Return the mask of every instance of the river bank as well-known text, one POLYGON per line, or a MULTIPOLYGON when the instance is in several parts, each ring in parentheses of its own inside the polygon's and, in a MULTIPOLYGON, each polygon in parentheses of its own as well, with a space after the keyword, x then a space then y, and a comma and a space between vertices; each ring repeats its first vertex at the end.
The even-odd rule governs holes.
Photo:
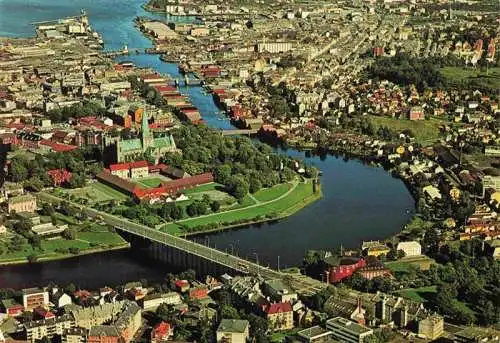
POLYGON ((195 237, 204 235, 212 233, 216 233, 228 230, 234 230, 243 229, 251 225, 256 225, 264 223, 275 223, 282 219, 284 219, 293 215, 302 209, 316 201, 322 198, 323 194, 322 195, 321 185, 318 183, 316 187, 318 187, 317 191, 305 198, 301 201, 290 207, 286 210, 278 213, 271 218, 265 218, 254 220, 246 221, 242 223, 235 224, 225 225, 219 227, 211 228, 194 232, 185 233, 183 236, 188 237, 195 237))
POLYGON ((96 248, 84 250, 79 252, 75 254, 70 253, 64 254, 60 254, 56 256, 37 257, 35 261, 29 261, 28 257, 21 258, 10 260, 0 259, 0 266, 9 265, 31 264, 69 259, 81 256, 96 254, 113 251, 127 249, 131 247, 130 243, 126 242, 122 244, 104 248, 96 248))

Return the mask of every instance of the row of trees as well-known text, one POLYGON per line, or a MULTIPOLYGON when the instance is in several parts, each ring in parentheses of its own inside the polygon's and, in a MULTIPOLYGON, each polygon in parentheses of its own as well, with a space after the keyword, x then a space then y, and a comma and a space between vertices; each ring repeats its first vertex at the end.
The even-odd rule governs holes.
POLYGON ((51 153, 44 155, 36 155, 34 159, 30 159, 25 154, 18 154, 11 159, 8 177, 11 181, 18 182, 22 182, 25 186, 37 191, 45 187, 52 185, 52 181, 47 173, 48 170, 64 168, 72 172, 72 177, 68 185, 70 188, 82 187, 85 183, 86 174, 97 174, 102 170, 103 166, 101 162, 91 163, 86 163, 86 156, 93 157, 94 153, 90 148, 86 153, 84 150, 76 149, 72 151, 64 153, 59 152, 51 153))
POLYGON ((89 116, 96 116, 98 117, 106 115, 106 110, 101 104, 94 102, 90 101, 72 105, 67 107, 58 108, 48 111, 47 114, 48 118, 54 123, 67 123, 70 118, 79 118, 89 116))
POLYGON ((130 219, 138 220, 146 225, 155 226, 161 223, 162 219, 168 221, 174 221, 189 217, 196 217, 202 215, 218 212, 221 206, 220 202, 216 200, 211 200, 209 196, 205 194, 202 199, 192 201, 187 206, 179 204, 175 202, 166 203, 159 205, 151 205, 144 203, 137 203, 131 200, 127 201, 124 206, 117 207, 112 204, 107 205, 103 210, 109 210, 115 214, 123 216, 130 219))
POLYGON ((401 85, 413 84, 421 91, 429 87, 439 87, 443 85, 444 81, 438 67, 432 60, 413 57, 405 53, 399 53, 392 57, 384 57, 376 59, 375 63, 369 69, 370 76, 377 79, 385 79, 401 85))

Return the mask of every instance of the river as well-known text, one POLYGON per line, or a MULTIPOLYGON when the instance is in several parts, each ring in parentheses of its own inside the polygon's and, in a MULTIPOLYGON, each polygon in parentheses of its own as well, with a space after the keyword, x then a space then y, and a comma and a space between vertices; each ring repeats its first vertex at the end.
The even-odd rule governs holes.
MULTIPOLYGON (((414 207, 413 199, 402 182, 380 168, 368 166, 356 160, 345 160, 331 156, 326 157, 310 156, 303 152, 289 149, 283 153, 302 158, 323 171, 321 180, 324 197, 291 217, 275 223, 259 225, 202 236, 196 239, 221 249, 233 250, 241 256, 259 260, 261 264, 276 266, 279 258, 281 268, 300 264, 304 252, 309 249, 320 249, 331 250, 340 246, 357 247, 363 240, 384 238, 398 231, 410 217, 414 207)), ((19 37, 32 36, 34 31, 30 23, 78 14, 82 8, 89 14, 92 27, 102 34, 107 50, 120 49, 125 43, 130 48, 150 47, 151 43, 133 25, 133 19, 137 16, 146 16, 161 19, 166 17, 159 14, 149 14, 141 8, 142 0, 70 0, 57 3, 51 0, 0 0, 0 36, 19 37)), ((172 268, 136 255, 133 251, 127 250, 77 257, 66 260, 27 265, 0 267, 0 287, 24 287, 46 284, 51 281, 63 284, 73 281, 80 286, 92 288, 108 285, 115 285, 142 278, 151 279, 161 279, 172 268)), ((223 117, 209 95, 202 94, 199 87, 182 87, 182 93, 188 93, 193 104, 198 107, 208 125, 218 128, 231 128, 231 123, 223 117)), ((160 72, 180 77, 176 64, 161 62, 157 55, 131 55, 120 59, 130 60, 142 67, 151 67, 160 72)))

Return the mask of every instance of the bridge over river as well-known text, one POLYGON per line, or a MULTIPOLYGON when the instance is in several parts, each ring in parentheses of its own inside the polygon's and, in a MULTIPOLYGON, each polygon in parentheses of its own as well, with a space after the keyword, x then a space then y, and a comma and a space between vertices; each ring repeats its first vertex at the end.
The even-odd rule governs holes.
POLYGON ((117 229, 153 242, 193 255, 210 262, 244 274, 259 275, 265 279, 279 279, 299 293, 306 295, 311 295, 325 287, 326 284, 314 279, 301 275, 284 273, 241 258, 237 256, 176 236, 172 235, 144 225, 132 222, 128 219, 113 215, 82 205, 75 203, 46 192, 41 192, 36 195, 40 201, 58 204, 64 201, 77 208, 83 211, 89 216, 94 218, 98 218, 117 229))

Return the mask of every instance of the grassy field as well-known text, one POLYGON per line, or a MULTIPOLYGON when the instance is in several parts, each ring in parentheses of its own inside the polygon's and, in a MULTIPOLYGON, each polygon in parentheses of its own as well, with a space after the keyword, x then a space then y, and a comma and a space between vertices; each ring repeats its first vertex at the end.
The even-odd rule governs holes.
MULTIPOLYGON (((307 183, 299 183, 291 193, 282 199, 268 203, 256 206, 242 208, 191 219, 181 220, 183 226, 192 227, 216 223, 226 223, 238 221, 250 221, 257 217, 263 217, 267 215, 273 214, 277 216, 283 216, 293 213, 307 204, 310 198, 317 195, 313 191, 312 181, 307 183)), ((170 233, 177 234, 180 229, 178 224, 167 224, 162 230, 170 233)))
POLYGON ((423 270, 428 269, 428 265, 435 263, 434 260, 426 256, 422 255, 423 256, 412 257, 408 257, 397 261, 384 263, 393 273, 399 272, 408 273, 412 265, 423 270))
POLYGON ((161 180, 159 178, 153 177, 151 178, 145 178, 137 181, 137 184, 146 188, 153 188, 157 187, 161 184, 161 180))
POLYGON ((287 192, 292 186, 293 185, 288 183, 286 184, 280 184, 270 188, 261 189, 254 194, 253 195, 258 201, 265 202, 275 199, 281 196, 287 192))
MULTIPOLYGON (((75 240, 68 240, 61 238, 46 240, 42 240, 41 245, 41 249, 36 249, 28 244, 24 244, 21 250, 12 252, 8 252, 5 246, 2 244, 0 256, 0 263, 18 262, 20 263, 25 262, 28 256, 33 255, 40 259, 54 259, 75 256, 67 251, 70 249, 78 249, 82 254, 91 251, 106 250, 110 248, 127 246, 128 243, 116 233, 109 232, 107 228, 96 224, 92 224, 88 231, 82 231, 78 232, 75 240)), ((58 215, 58 220, 62 220, 58 215)))
POLYGON ((424 145, 432 144, 438 137, 440 133, 439 127, 445 123, 435 119, 416 121, 412 121, 405 119, 400 119, 388 117, 376 116, 369 116, 370 121, 372 122, 375 128, 375 132, 380 126, 385 126, 392 130, 399 132, 408 129, 412 131, 415 137, 416 141, 424 145))
POLYGON ((435 286, 426 286, 428 287, 423 287, 410 289, 406 289, 398 291, 397 294, 403 297, 414 301, 423 303, 424 302, 428 301, 430 297, 432 297, 437 291, 437 287, 435 286))
POLYGON ((444 67, 440 69, 441 73, 448 82, 452 85, 459 86, 463 84, 470 84, 492 89, 496 90, 500 89, 500 67, 489 68, 487 74, 485 68, 483 69, 476 68, 476 69, 460 67, 444 67))
POLYGON ((122 201, 128 199, 127 195, 108 186, 104 184, 99 182, 95 182, 82 188, 72 190, 68 190, 69 194, 70 194, 79 198, 88 199, 89 203, 96 203, 109 201, 113 200, 122 201))
POLYGON ((213 182, 215 183, 210 183, 202 185, 192 188, 184 190, 184 193, 187 195, 197 193, 223 189, 224 187, 223 185, 213 182))

